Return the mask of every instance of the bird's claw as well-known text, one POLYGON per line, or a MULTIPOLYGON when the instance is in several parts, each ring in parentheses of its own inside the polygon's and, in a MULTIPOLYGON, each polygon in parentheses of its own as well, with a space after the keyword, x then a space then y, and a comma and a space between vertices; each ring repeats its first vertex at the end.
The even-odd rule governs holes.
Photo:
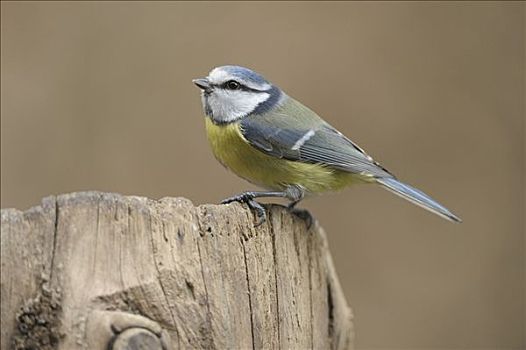
POLYGON ((266 220, 266 212, 264 207, 258 202, 252 199, 252 200, 247 201, 247 205, 256 213, 257 221, 255 225, 255 227, 257 227, 263 224, 266 220))
POLYGON ((290 213, 294 214, 296 216, 305 222, 307 229, 309 230, 312 226, 314 222, 314 219, 312 215, 308 210, 304 209, 299 209, 291 207, 292 208, 289 208, 290 213))
POLYGON ((266 220, 266 215, 265 208, 258 202, 254 200, 254 194, 250 192, 246 192, 232 197, 230 197, 221 201, 221 204, 226 204, 234 202, 246 203, 251 210, 255 212, 257 220, 255 227, 262 225, 266 220))

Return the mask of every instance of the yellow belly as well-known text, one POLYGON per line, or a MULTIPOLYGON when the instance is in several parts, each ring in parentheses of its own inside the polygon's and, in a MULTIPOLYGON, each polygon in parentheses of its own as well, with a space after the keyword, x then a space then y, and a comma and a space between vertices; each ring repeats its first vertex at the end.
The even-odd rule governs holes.
POLYGON ((241 133, 239 123, 233 123, 225 125, 216 125, 207 116, 206 121, 207 135, 214 155, 221 163, 239 176, 257 185, 268 189, 281 190, 290 185, 300 185, 308 192, 315 193, 338 190, 354 182, 364 181, 350 173, 315 164, 310 164, 282 159, 267 155, 253 147, 244 139, 241 133))

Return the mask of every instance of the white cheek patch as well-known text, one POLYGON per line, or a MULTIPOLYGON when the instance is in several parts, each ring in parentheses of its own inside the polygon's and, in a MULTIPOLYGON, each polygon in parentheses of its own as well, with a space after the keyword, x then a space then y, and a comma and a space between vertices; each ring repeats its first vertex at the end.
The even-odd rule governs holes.
POLYGON ((271 96, 266 92, 257 93, 237 90, 235 91, 216 89, 213 93, 209 95, 207 101, 215 120, 222 122, 231 122, 247 115, 254 111, 259 104, 264 102, 271 96))

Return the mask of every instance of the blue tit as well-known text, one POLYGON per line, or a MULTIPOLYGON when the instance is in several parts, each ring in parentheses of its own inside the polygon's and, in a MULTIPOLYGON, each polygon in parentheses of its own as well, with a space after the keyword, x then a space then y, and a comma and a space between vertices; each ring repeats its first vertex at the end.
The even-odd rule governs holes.
POLYGON ((314 112, 250 69, 238 66, 227 65, 213 69, 206 78, 196 79, 192 82, 200 88, 206 124, 206 131, 213 153, 220 163, 241 177, 267 190, 260 192, 245 192, 225 200, 221 203, 243 202, 256 212, 259 225, 265 221, 266 215, 263 206, 255 200, 260 197, 279 197, 288 199, 290 210, 307 195, 338 190, 355 183, 369 183, 378 184, 390 191, 440 216, 454 222, 461 222, 459 217, 421 191, 398 180, 394 175, 379 164, 361 148, 321 118, 314 112))

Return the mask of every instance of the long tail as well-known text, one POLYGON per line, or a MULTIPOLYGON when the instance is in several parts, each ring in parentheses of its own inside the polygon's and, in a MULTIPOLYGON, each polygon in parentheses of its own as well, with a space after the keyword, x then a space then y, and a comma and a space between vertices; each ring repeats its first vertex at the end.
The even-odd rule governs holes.
POLYGON ((453 222, 462 222, 462 220, 451 212, 446 208, 421 191, 399 181, 394 178, 378 178, 377 182, 381 184, 386 189, 410 201, 419 206, 453 222))

